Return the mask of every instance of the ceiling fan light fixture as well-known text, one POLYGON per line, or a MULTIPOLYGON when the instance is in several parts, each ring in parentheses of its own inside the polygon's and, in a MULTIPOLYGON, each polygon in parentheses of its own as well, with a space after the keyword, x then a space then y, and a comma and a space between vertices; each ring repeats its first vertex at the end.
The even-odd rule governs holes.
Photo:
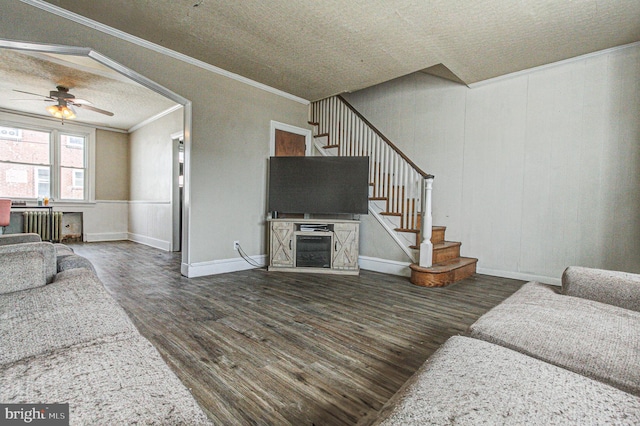
POLYGON ((49 105, 46 109, 49 113, 53 115, 53 116, 62 120, 67 119, 74 119, 76 116, 72 109, 65 105, 49 105))

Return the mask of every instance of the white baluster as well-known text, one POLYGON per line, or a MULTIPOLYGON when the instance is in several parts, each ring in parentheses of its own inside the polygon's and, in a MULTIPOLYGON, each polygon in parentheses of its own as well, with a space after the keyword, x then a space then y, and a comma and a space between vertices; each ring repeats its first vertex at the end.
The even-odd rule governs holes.
POLYGON ((431 240, 433 221, 432 214, 432 200, 431 200, 433 185, 433 177, 423 179, 424 188, 423 193, 422 226, 421 230, 423 239, 420 245, 420 260, 419 265, 422 267, 429 267, 432 265, 433 247, 431 240))
POLYGON ((332 127, 330 136, 330 140, 331 144, 336 144, 338 139, 338 129, 339 111, 337 107, 337 102, 336 98, 332 98, 333 104, 331 109, 332 113, 332 127))

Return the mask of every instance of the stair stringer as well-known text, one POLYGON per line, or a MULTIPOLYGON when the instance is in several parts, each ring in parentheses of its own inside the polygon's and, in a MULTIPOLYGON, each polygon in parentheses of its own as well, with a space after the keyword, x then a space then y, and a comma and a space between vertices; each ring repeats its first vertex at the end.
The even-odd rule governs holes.
MULTIPOLYGON (((414 243, 407 240, 403 241, 404 238, 394 229, 398 227, 398 225, 393 223, 390 219, 380 214, 377 210, 375 205, 375 201, 370 200, 368 203, 368 211, 380 224, 391 237, 393 240, 408 257, 413 262, 419 262, 419 251, 418 251, 409 247, 414 243)), ((314 145, 317 151, 323 156, 335 156, 337 155, 335 147, 329 150, 324 148, 326 145, 327 136, 314 138, 314 145)))

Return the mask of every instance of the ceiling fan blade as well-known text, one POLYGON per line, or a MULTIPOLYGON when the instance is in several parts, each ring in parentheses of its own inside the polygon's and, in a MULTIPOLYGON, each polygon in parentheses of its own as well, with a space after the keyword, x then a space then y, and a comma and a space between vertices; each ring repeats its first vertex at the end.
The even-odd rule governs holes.
POLYGON ((78 107, 79 108, 86 109, 106 115, 111 116, 115 115, 114 114, 114 113, 104 110, 92 106, 81 104, 75 104, 74 106, 78 107))
POLYGON ((71 98, 73 99, 65 99, 68 100, 66 101, 75 105, 92 105, 92 102, 88 101, 88 100, 76 98, 71 98))
POLYGON ((21 93, 23 93, 37 96, 42 97, 49 99, 53 99, 48 96, 43 95, 30 92, 23 91, 15 89, 12 90, 21 93))

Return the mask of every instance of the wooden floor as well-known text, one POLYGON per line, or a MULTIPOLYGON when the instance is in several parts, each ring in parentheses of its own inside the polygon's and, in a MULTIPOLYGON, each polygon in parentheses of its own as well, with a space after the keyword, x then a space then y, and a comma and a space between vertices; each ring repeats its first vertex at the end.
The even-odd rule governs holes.
POLYGON ((341 276, 272 272, 261 269, 190 279, 180 276, 180 254, 165 252, 130 242, 72 244, 77 253, 90 259, 108 290, 127 312, 142 334, 151 341, 216 424, 303 425, 351 425, 374 414, 440 345, 451 336, 462 332, 481 315, 510 295, 522 285, 521 281, 478 275, 444 288, 425 288, 412 285, 407 278, 364 271, 358 276, 341 276))

